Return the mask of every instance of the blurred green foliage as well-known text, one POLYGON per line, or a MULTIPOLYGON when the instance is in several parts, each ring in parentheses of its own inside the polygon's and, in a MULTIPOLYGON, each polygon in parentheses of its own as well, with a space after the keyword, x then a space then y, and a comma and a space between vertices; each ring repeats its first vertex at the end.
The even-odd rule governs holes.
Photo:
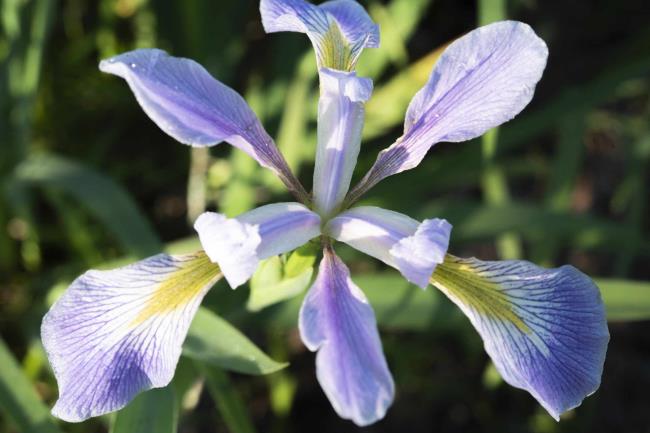
MULTIPOLYGON (((193 327, 174 381, 168 388, 143 394, 121 413, 74 425, 58 422, 47 413, 56 397, 56 386, 39 341, 40 317, 73 278, 89 267, 113 267, 161 250, 180 252, 200 248, 188 222, 209 207, 233 216, 267 201, 287 199, 280 183, 247 156, 224 145, 209 149, 190 149, 173 142, 147 119, 122 81, 98 73, 98 59, 138 47, 161 47, 177 55, 196 59, 221 80, 243 93, 304 183, 309 186, 315 147, 317 84, 315 62, 306 38, 291 34, 265 35, 259 22, 256 0, 95 0, 2 0, 0 7, 0 411, 0 433, 250 432, 357 431, 352 425, 338 419, 315 382, 312 357, 298 342, 295 327, 300 298, 312 276, 313 252, 268 261, 252 281, 250 299, 245 288, 234 293, 220 283, 210 293, 193 327), (251 374, 277 371, 288 361, 292 366, 268 376, 230 375, 225 370, 251 374)), ((559 424, 554 423, 531 398, 502 384, 481 348, 481 342, 463 316, 438 292, 415 290, 393 272, 345 247, 338 248, 375 307, 399 393, 387 419, 370 429, 379 432, 649 432, 648 427, 650 272, 648 165, 650 160, 650 11, 645 0, 574 2, 523 0, 370 0, 363 2, 382 29, 382 49, 365 51, 358 72, 375 80, 375 93, 367 107, 366 140, 355 177, 362 176, 380 151, 399 135, 405 109, 414 93, 422 86, 445 44, 479 24, 510 17, 529 22, 550 45, 549 66, 531 106, 517 119, 471 143, 437 145, 418 169, 397 176, 375 188, 365 201, 421 217, 445 217, 454 224, 451 251, 462 256, 527 258, 551 267, 568 261, 596 278, 608 307, 612 338, 601 390, 559 424)))

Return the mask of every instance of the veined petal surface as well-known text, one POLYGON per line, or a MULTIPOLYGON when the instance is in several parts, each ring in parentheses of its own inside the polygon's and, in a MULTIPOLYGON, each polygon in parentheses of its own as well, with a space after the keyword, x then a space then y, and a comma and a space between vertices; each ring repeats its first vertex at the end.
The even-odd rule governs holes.
POLYGON ((548 50, 546 45, 527 24, 513 21, 502 21, 478 28, 452 43, 442 54, 427 83, 415 96, 409 106, 406 116, 403 136, 391 146, 380 153, 376 162, 367 175, 355 189, 355 196, 359 196, 385 177, 416 167, 433 145, 441 141, 458 142, 472 139, 513 118, 528 105, 533 96, 535 87, 541 77, 547 61, 548 50))
POLYGON ((359 153, 365 113, 364 104, 370 97, 372 90, 372 80, 365 78, 358 78, 354 72, 344 72, 323 68, 320 72, 320 93, 318 116, 318 141, 313 184, 314 206, 319 215, 328 216, 341 205, 348 191, 359 153))
POLYGON ((423 288, 427 287, 429 280, 437 265, 443 262, 448 246, 452 226, 444 219, 431 219, 420 222, 400 213, 370 206, 362 206, 353 208, 340 214, 328 222, 325 228, 326 234, 386 263, 400 271, 407 280, 423 288))
POLYGON ((383 418, 394 397, 394 383, 383 353, 374 313, 365 296, 357 286, 351 281, 349 271, 345 265, 330 248, 326 248, 319 269, 317 279, 305 298, 300 312, 299 327, 303 342, 312 351, 317 351, 316 362, 317 378, 333 407, 340 417, 351 420, 359 426, 369 425, 383 418))
POLYGON ((545 269, 525 261, 482 261, 475 259, 461 259, 448 255, 444 263, 438 266, 431 282, 447 295, 468 317, 483 339, 486 351, 505 381, 511 385, 528 391, 558 421, 561 414, 580 405, 583 399, 596 391, 599 386, 609 338, 604 306, 597 286, 585 275, 573 267, 565 266, 554 269, 545 269))
POLYGON ((265 32, 270 33, 287 31, 305 33, 310 39, 315 49, 319 68, 324 67, 345 71, 352 71, 363 48, 375 48, 379 46, 380 39, 378 27, 370 18, 362 6, 354 0, 331 0, 316 6, 304 0, 262 0, 259 5, 265 32))
POLYGON ((320 216, 298 203, 275 203, 258 208, 234 218, 229 218, 219 213, 207 212, 199 216, 194 225, 206 253, 214 263, 218 264, 228 282, 233 289, 246 282, 252 276, 261 260, 290 251, 304 244, 320 234, 320 216))
POLYGON ((173 376, 189 326, 206 292, 220 277, 219 268, 210 262, 204 252, 179 256, 158 255, 122 268, 108 271, 89 271, 77 278, 44 317, 41 330, 42 341, 59 386, 59 399, 51 412, 56 416, 70 422, 77 422, 120 409, 142 391, 168 385, 173 376))
POLYGON ((225 141, 249 154, 263 166, 275 172, 293 192, 301 188, 291 173, 284 159, 250 107, 239 94, 214 78, 199 64, 190 59, 174 57, 159 49, 138 49, 101 61, 99 68, 104 72, 113 74, 125 79, 145 112, 163 131, 182 143, 194 146, 211 146, 225 141))

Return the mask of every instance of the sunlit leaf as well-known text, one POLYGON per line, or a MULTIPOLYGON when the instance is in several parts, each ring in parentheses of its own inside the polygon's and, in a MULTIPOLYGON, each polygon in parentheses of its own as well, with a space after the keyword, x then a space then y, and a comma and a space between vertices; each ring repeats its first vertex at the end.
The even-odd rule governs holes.
POLYGON ((266 260, 261 264, 250 282, 250 296, 247 303, 247 308, 251 311, 258 311, 266 307, 291 298, 305 291, 309 285, 312 279, 316 257, 316 252, 311 245, 307 245, 295 251, 285 263, 277 256, 266 260))
POLYGON ((612 279, 596 279, 596 282, 600 289, 606 309, 608 320, 613 321, 623 321, 650 320, 650 282, 644 281, 635 281, 612 279))
POLYGON ((243 334, 223 319, 205 308, 200 308, 192 323, 183 347, 183 354, 188 357, 217 367, 242 373, 255 375, 272 373, 286 367, 287 363, 280 363, 273 360, 263 352, 243 334))

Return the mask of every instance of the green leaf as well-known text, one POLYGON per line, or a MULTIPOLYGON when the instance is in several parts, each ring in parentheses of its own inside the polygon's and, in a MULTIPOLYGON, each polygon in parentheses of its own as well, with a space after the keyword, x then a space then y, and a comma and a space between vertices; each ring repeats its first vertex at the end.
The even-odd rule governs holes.
POLYGON ((255 429, 244 404, 225 372, 217 368, 210 368, 197 362, 197 365, 205 377, 208 390, 214 401, 226 425, 231 433, 254 433, 255 429))
POLYGON ((625 321, 650 320, 650 282, 646 282, 614 279, 597 279, 595 280, 600 290, 606 307, 607 317, 609 321, 625 321))
POLYGON ((272 373, 286 367, 289 364, 276 362, 263 352, 243 334, 223 319, 205 308, 200 308, 192 323, 183 347, 183 354, 187 357, 207 363, 211 365, 242 373, 255 375, 272 373))
MULTIPOLYGON (((405 329, 429 329, 433 328, 444 329, 455 326, 463 316, 442 296, 435 290, 430 289, 422 290, 411 284, 396 272, 387 271, 368 274, 352 275, 353 282, 358 285, 366 295, 375 312, 379 324, 384 328, 405 329)), ((294 327, 302 301, 302 296, 284 304, 275 317, 276 323, 288 327, 294 327)))
POLYGON ((313 275, 316 252, 310 243, 292 253, 285 265, 278 255, 263 261, 252 278, 250 284, 250 295, 246 306, 249 311, 258 311, 266 307, 291 298, 303 292, 309 285, 313 275))
POLYGON ((172 385, 167 387, 148 391, 139 395, 127 406, 117 413, 111 432, 112 433, 176 433, 177 429, 178 417, 177 406, 175 400, 175 394, 172 385))
POLYGON ((0 338, 0 409, 15 425, 21 433, 61 433, 49 413, 48 409, 43 403, 37 394, 32 385, 23 373, 4 342, 0 338))
POLYGON ((160 251, 161 245, 154 231, 125 190, 111 179, 80 163, 52 155, 43 154, 30 157, 18 165, 14 172, 13 181, 39 187, 45 187, 58 190, 74 198, 85 207, 115 235, 129 253, 139 257, 147 256, 160 251))

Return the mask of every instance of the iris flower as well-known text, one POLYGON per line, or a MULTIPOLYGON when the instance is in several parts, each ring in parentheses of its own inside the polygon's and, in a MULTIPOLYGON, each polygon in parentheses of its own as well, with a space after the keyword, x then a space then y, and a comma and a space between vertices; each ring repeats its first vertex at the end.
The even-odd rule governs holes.
POLYGON ((372 80, 356 76, 355 65, 363 49, 379 47, 379 30, 361 6, 354 0, 332 0, 316 6, 302 0, 261 0, 260 11, 266 32, 288 31, 306 33, 315 48, 320 82, 316 160, 311 194, 298 182, 274 143, 244 99, 192 60, 172 57, 157 49, 134 50, 100 62, 100 70, 124 78, 147 115, 167 134, 188 146, 212 146, 224 141, 246 152, 265 168, 274 171, 295 197, 296 202, 269 204, 233 218, 207 211, 194 224, 204 250, 190 255, 158 255, 112 271, 89 271, 76 279, 43 319, 42 339, 61 392, 52 414, 73 422, 121 409, 141 391, 165 386, 171 381, 190 322, 208 289, 223 275, 233 289, 249 280, 261 260, 293 250, 318 236, 324 251, 315 282, 305 296, 299 317, 300 336, 308 349, 316 353, 316 377, 337 414, 361 426, 381 420, 394 399, 394 384, 382 347, 373 309, 332 246, 339 240, 397 269, 408 281, 424 289, 431 283, 459 306, 482 337, 485 349, 505 382, 527 391, 555 418, 578 405, 599 386, 609 335, 599 290, 590 279, 571 265, 547 270, 525 261, 486 261, 457 258, 447 253, 452 225, 438 218, 419 221, 397 212, 369 206, 353 206, 359 198, 381 180, 417 166, 435 143, 468 141, 514 117, 530 102, 547 60, 547 46, 526 23, 501 21, 476 29, 447 46, 424 87, 413 98, 406 114, 403 135, 381 153, 368 173, 350 190, 351 180, 360 148, 365 103, 372 95, 372 80))

